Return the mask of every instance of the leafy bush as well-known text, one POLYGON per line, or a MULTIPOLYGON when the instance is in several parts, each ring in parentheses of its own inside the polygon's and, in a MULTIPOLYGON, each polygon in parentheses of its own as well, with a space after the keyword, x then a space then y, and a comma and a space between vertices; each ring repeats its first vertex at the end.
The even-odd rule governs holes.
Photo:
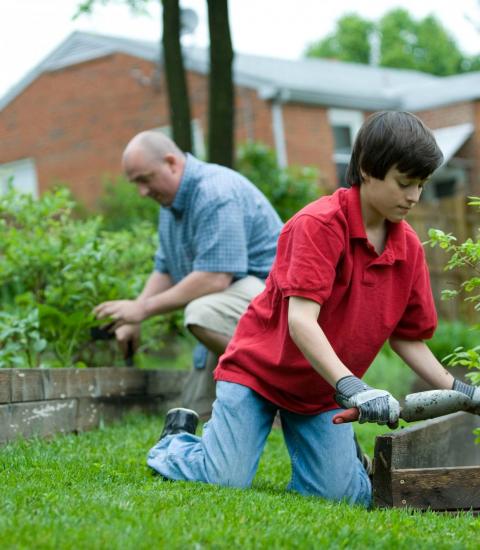
MULTIPOLYGON (((157 243, 156 227, 147 222, 135 224, 131 229, 113 232, 103 230, 103 219, 97 216, 86 220, 75 219, 70 215, 75 205, 67 189, 59 189, 44 194, 39 200, 10 191, 0 198, 0 292, 4 311, 0 319, 0 367, 19 366, 62 366, 103 364, 115 362, 115 345, 101 346, 91 342, 90 329, 98 324, 91 312, 93 307, 102 301, 124 298, 134 298, 140 291, 152 268, 152 259, 157 243)), ((146 323, 144 332, 151 347, 158 349, 166 332, 180 325, 178 315, 156 318, 146 323)))
MULTIPOLYGON (((468 267, 471 276, 467 276, 458 289, 442 291, 442 299, 448 299, 458 296, 463 296, 464 301, 473 304, 475 312, 480 312, 480 229, 475 239, 468 238, 462 243, 457 243, 456 237, 450 233, 447 234, 437 229, 429 229, 429 242, 432 247, 438 246, 446 252, 449 257, 445 269, 450 270, 463 270, 468 267)), ((475 370, 467 375, 474 384, 480 384, 480 346, 467 347, 470 343, 466 346, 461 345, 457 347, 445 358, 448 366, 460 365, 475 370)), ((475 207, 480 211, 480 198, 471 196, 469 205, 475 207)), ((471 328, 477 332, 477 339, 480 323, 471 328)))
POLYGON ((475 330, 465 323, 459 320, 449 321, 441 319, 438 324, 438 326, 432 339, 427 342, 429 347, 439 361, 446 364, 446 357, 452 353, 452 343, 460 347, 467 349, 475 346, 478 339, 478 335, 475 330))
POLYGON ((322 189, 319 184, 319 173, 315 168, 311 167, 290 166, 286 168, 279 168, 274 152, 265 145, 257 142, 247 142, 240 147, 237 154, 236 169, 255 184, 267 197, 283 221, 287 220, 307 204, 319 198, 323 193, 322 189))
POLYGON ((103 187, 104 191, 97 204, 99 212, 103 219, 103 227, 108 230, 114 231, 131 228, 144 222, 148 222, 154 225, 158 223, 159 205, 152 200, 141 197, 135 185, 129 182, 121 176, 113 180, 108 180, 104 182, 103 187))

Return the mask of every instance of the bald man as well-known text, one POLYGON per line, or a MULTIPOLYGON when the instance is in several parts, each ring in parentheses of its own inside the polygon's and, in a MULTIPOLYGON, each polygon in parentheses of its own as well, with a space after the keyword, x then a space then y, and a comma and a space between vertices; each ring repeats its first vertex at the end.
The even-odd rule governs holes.
POLYGON ((150 317, 166 313, 183 308, 185 324, 200 343, 194 350, 193 369, 186 382, 180 405, 191 408, 204 417, 209 415, 215 395, 215 387, 212 374, 219 356, 224 352, 239 319, 252 299, 262 291, 275 254, 277 240, 282 224, 278 216, 264 195, 247 179, 230 169, 200 161, 191 155, 183 153, 174 142, 159 132, 147 131, 136 135, 128 144, 123 154, 122 167, 128 179, 135 185, 142 196, 153 199, 162 206, 159 225, 159 247, 155 257, 154 270, 148 279, 142 292, 135 300, 121 300, 105 302, 97 306, 94 311, 98 318, 110 317, 117 321, 115 334, 124 353, 129 342, 138 347, 141 322, 150 317))

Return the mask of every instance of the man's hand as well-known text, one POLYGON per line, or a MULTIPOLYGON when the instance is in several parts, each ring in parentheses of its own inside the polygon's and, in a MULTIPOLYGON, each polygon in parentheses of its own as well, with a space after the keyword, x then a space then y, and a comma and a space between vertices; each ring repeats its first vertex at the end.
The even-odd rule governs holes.
POLYGON ((130 341, 132 344, 132 351, 135 352, 139 346, 140 340, 140 324, 126 324, 116 329, 115 334, 118 344, 123 355, 123 357, 127 357, 129 345, 130 341))
POLYGON ((112 318, 115 322, 114 328, 116 329, 125 324, 136 324, 140 323, 147 318, 147 314, 144 301, 136 299, 138 300, 126 300, 108 301, 100 304, 94 308, 93 312, 98 319, 102 319, 108 317, 112 318))
POLYGON ((359 423, 371 422, 381 424, 395 425, 398 421, 400 413, 400 406, 398 401, 388 392, 384 390, 373 389, 358 378, 354 376, 346 376, 338 381, 336 385, 336 390, 335 399, 338 404, 345 408, 357 407, 359 411, 359 423))

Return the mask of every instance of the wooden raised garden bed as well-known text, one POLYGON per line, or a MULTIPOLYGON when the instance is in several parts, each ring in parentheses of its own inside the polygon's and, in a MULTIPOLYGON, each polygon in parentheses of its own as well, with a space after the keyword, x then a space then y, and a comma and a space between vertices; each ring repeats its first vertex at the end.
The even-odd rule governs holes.
POLYGON ((461 412, 426 421, 410 427, 377 437, 375 448, 373 485, 374 489, 374 504, 378 507, 409 507, 424 510, 454 511, 461 510, 480 510, 480 445, 475 444, 474 429, 480 427, 480 417, 471 414, 461 412))
POLYGON ((78 369, 71 368, 59 369, 0 369, 0 444, 22 437, 26 438, 38 436, 43 437, 58 433, 77 432, 92 429, 119 418, 127 411, 161 412, 176 404, 176 400, 180 394, 187 371, 143 370, 134 368, 114 367, 78 369))

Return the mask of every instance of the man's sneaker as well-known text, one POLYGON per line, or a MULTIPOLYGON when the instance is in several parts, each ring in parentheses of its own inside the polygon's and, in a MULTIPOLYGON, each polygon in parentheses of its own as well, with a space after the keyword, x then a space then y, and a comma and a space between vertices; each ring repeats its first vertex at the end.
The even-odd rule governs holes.
POLYGON ((354 435, 354 439, 356 450, 357 456, 360 461, 364 467, 368 475, 371 479, 373 475, 373 464, 371 458, 367 454, 363 452, 355 434, 354 435))
POLYGON ((192 410, 184 408, 175 408, 169 410, 166 415, 164 427, 159 439, 161 439, 167 436, 184 432, 186 433, 195 434, 199 419, 198 414, 192 410))

